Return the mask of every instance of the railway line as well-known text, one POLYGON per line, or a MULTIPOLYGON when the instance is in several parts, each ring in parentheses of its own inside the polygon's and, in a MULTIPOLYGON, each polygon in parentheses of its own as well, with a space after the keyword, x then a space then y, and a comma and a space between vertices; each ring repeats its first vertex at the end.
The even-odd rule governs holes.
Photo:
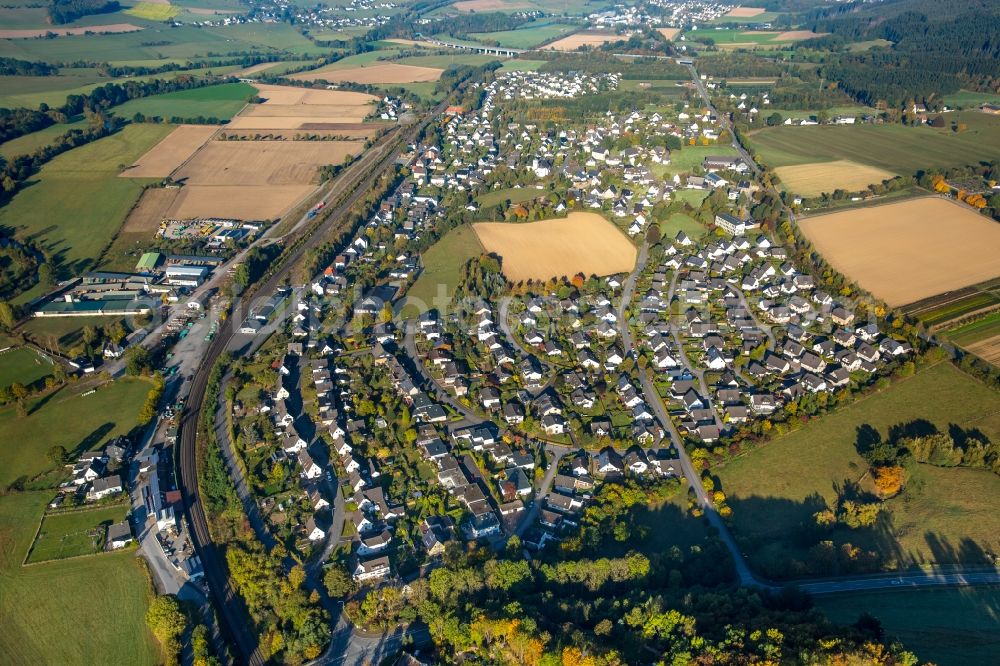
POLYGON ((236 650, 238 662, 259 666, 265 664, 248 610, 230 582, 222 552, 214 542, 208 529, 206 512, 198 488, 198 464, 197 441, 198 425, 202 415, 208 382, 212 369, 236 335, 247 310, 247 304, 255 294, 270 294, 281 284, 290 271, 309 249, 321 243, 342 226, 349 209, 369 191, 376 180, 395 162, 402 147, 413 141, 426 126, 445 109, 446 103, 442 102, 417 123, 388 134, 339 176, 339 183, 334 185, 326 199, 333 204, 319 224, 286 238, 291 249, 278 258, 278 264, 233 307, 233 311, 210 345, 192 378, 180 424, 179 450, 175 458, 178 462, 178 486, 181 491, 194 545, 201 560, 225 636, 236 650))

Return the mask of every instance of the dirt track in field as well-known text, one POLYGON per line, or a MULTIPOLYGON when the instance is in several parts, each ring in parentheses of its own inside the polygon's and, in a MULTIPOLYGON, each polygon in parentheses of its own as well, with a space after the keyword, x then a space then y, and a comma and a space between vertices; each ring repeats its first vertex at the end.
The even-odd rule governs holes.
POLYGON ((531 279, 542 280, 563 276, 570 277, 581 272, 587 275, 609 275, 631 271, 635 264, 637 253, 636 248, 620 230, 599 214, 586 212, 575 212, 563 219, 553 219, 527 223, 509 223, 495 222, 474 224, 473 228, 484 248, 501 256, 503 273, 513 282, 531 279))
POLYGON ((800 219, 799 226, 818 251, 837 269, 891 306, 899 306, 1000 276, 1000 226, 965 206, 938 197, 924 197, 890 204, 855 209, 800 219))

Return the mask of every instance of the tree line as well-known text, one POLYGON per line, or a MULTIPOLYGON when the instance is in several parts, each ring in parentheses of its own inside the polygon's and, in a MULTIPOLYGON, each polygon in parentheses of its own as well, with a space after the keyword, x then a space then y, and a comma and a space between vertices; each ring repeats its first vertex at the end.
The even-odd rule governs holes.
POLYGON ((117 0, 52 0, 48 8, 48 13, 51 23, 58 25, 70 23, 79 18, 90 15, 117 12, 121 7, 117 0))

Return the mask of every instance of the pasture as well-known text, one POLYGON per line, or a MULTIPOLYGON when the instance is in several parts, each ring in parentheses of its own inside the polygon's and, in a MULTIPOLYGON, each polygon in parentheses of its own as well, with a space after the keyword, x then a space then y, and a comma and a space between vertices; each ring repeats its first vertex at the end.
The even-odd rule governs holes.
POLYGON ((798 226, 833 267, 891 306, 899 306, 981 282, 1000 274, 1000 264, 995 260, 1000 252, 1000 226, 962 205, 937 197, 924 197, 885 205, 859 208, 800 219, 798 226))
POLYGON ((544 21, 536 25, 528 24, 515 30, 480 33, 475 33, 469 36, 486 44, 518 49, 530 49, 549 41, 553 40, 578 28, 574 25, 544 21))
POLYGON ((0 650, 5 663, 15 665, 45 664, 148 664, 160 661, 159 651, 145 624, 144 616, 153 595, 149 580, 132 552, 121 552, 61 561, 53 561, 25 567, 21 565, 51 492, 15 493, 0 498, 0 609, 4 622, 0 637, 0 650))
POLYGON ((994 159, 1000 152, 1000 118, 976 112, 948 114, 948 121, 965 122, 969 128, 962 132, 954 132, 947 128, 937 129, 927 126, 905 126, 896 124, 844 126, 830 125, 800 127, 782 126, 753 132, 750 140, 752 149, 766 165, 772 168, 823 161, 846 160, 877 167, 899 174, 914 174, 917 170, 961 166, 994 159))
POLYGON ((473 228, 485 249, 502 257, 502 271, 511 282, 530 280, 547 280, 554 277, 569 277, 579 273, 602 276, 628 272, 634 267, 637 254, 635 247, 620 230, 599 214, 587 212, 573 212, 566 218, 554 219, 525 223, 475 223, 473 228))
POLYGON ((120 176, 127 177, 141 177, 164 178, 170 175, 182 164, 198 151, 220 127, 215 125, 181 125, 124 171, 120 176))
POLYGON ((825 192, 830 193, 837 189, 843 189, 849 192, 855 192, 866 188, 871 184, 894 178, 897 174, 885 170, 845 160, 778 167, 775 171, 785 189, 807 197, 817 196, 825 192))
POLYGON ((567 51, 574 51, 582 47, 598 47, 606 43, 620 41, 627 39, 626 37, 613 33, 593 31, 578 32, 548 44, 544 47, 546 50, 567 51))
POLYGON ((0 387, 7 387, 15 383, 19 383, 27 387, 41 386, 45 378, 52 375, 53 367, 50 360, 29 347, 16 347, 0 353, 0 387))
POLYGON ((115 381, 100 388, 94 394, 82 395, 87 391, 84 387, 70 386, 28 402, 26 417, 18 417, 13 404, 0 409, 0 486, 4 486, 21 476, 33 477, 56 469, 45 455, 51 446, 61 445, 72 455, 99 447, 115 436, 126 434, 135 427, 139 411, 151 387, 148 381, 129 378, 115 381))
POLYGON ((989 663, 1000 651, 1000 587, 933 588, 920 590, 895 590, 816 597, 815 604, 831 621, 843 625, 854 624, 863 613, 870 613, 879 619, 888 634, 897 638, 923 662, 935 663, 941 666, 959 666, 989 663))
POLYGON ((405 298, 400 305, 400 312, 407 317, 414 317, 430 308, 444 309, 452 297, 459 280, 460 272, 465 263, 483 253, 484 249, 472 227, 467 224, 452 229, 421 255, 422 271, 412 286, 407 290, 405 298))
POLYGON ((35 183, 21 190, 0 212, 0 225, 13 229, 18 237, 34 239, 61 263, 64 275, 74 275, 93 267, 104 249, 112 241, 142 190, 142 181, 116 177, 123 166, 132 163, 173 130, 171 125, 141 124, 127 126, 115 134, 59 155, 44 166, 34 178, 35 183))
POLYGON ((34 29, 0 29, 0 39, 37 39, 50 34, 62 37, 84 36, 91 32, 96 35, 134 32, 143 30, 142 26, 126 23, 94 25, 75 27, 50 27, 34 29))
MULTIPOLYGON (((754 566, 764 566, 802 549, 800 535, 813 529, 813 513, 836 504, 838 487, 858 482, 863 490, 871 490, 866 465, 855 449, 858 428, 867 424, 886 436, 890 427, 923 418, 944 433, 953 424, 965 429, 976 428, 994 442, 1000 435, 1000 394, 945 361, 924 369, 850 405, 812 421, 796 431, 776 439, 718 469, 718 476, 733 508, 736 533, 754 566)), ((892 563, 904 566, 919 562, 939 564, 976 563, 975 549, 958 549, 964 538, 990 550, 999 547, 1000 519, 985 498, 1000 494, 1000 477, 986 470, 936 467, 918 464, 914 466, 904 494, 887 502, 888 518, 880 530, 835 532, 836 541, 876 548, 892 563)))
POLYGON ((48 515, 43 518, 40 529, 27 559, 28 564, 93 554, 102 552, 104 544, 107 526, 124 520, 129 508, 124 503, 85 511, 78 511, 48 515))
POLYGON ((141 113, 147 117, 159 117, 168 121, 173 118, 186 119, 200 117, 228 120, 240 111, 255 92, 252 86, 242 83, 227 83, 186 90, 132 100, 114 108, 114 113, 120 117, 130 118, 137 113, 141 113))

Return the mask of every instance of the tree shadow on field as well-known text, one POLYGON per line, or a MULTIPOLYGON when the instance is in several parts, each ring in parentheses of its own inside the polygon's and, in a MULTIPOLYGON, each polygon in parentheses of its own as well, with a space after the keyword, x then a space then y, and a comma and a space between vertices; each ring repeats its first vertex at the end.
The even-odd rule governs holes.
POLYGON ((99 443, 103 441, 106 437, 114 428, 114 423, 107 422, 101 425, 79 443, 70 453, 75 457, 85 452, 95 449, 99 443))

